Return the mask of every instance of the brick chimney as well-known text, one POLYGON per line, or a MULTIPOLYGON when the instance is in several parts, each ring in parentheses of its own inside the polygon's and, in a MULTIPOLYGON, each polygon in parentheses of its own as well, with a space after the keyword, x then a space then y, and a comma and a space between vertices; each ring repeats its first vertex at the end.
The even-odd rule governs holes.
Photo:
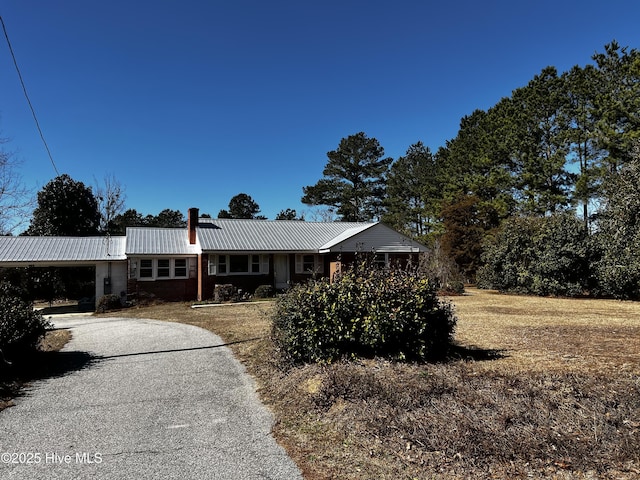
POLYGON ((188 211, 188 217, 187 221, 188 225, 189 244, 196 244, 196 227, 198 226, 199 212, 199 208, 189 208, 188 211))

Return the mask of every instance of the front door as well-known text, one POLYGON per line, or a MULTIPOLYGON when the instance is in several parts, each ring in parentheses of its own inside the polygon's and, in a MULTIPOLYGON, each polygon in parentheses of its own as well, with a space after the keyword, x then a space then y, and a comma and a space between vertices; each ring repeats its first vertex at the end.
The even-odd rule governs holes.
POLYGON ((289 287, 290 274, 289 265, 289 256, 285 254, 285 255, 276 254, 274 257, 274 269, 275 285, 277 290, 285 289, 289 287))

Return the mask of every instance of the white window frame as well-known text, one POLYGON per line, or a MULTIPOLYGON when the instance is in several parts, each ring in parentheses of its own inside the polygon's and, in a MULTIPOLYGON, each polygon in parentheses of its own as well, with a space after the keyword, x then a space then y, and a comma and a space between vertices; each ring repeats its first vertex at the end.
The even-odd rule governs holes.
POLYGON ((316 254, 308 254, 310 253, 302 254, 295 254, 295 274, 324 274, 324 265, 323 256, 316 254), (305 263, 303 258, 307 256, 313 256, 313 269, 305 268, 305 263))
POLYGON ((153 259, 148 259, 138 259, 139 264, 139 268, 137 274, 137 279, 150 280, 154 280, 154 264, 153 259), (143 270, 145 271, 145 275, 142 275, 143 270), (151 273, 148 276, 146 273, 147 272, 151 273), (146 264, 143 266, 143 262, 146 264))
POLYGON ((217 264, 218 257, 217 255, 209 254, 208 259, 208 274, 209 276, 213 276, 217 274, 217 269, 218 271, 217 264))
POLYGON ((172 274, 171 263, 172 263, 170 258, 159 258, 154 260, 155 262, 155 278, 160 279, 167 279, 171 278, 172 274), (161 271, 164 273, 161 276, 161 271), (164 274, 165 270, 167 274, 164 274))
POLYGON ((174 278, 188 278, 189 276, 189 259, 187 258, 174 258, 173 261, 173 268, 172 273, 173 271, 174 278), (185 274, 183 275, 179 275, 176 273, 178 269, 183 269, 184 267, 185 274), (180 266, 177 265, 177 261, 178 262, 182 263, 184 260, 184 266, 180 265, 180 266))
POLYGON ((269 255, 256 253, 241 254, 237 253, 226 253, 222 254, 209 254, 208 263, 208 274, 211 276, 240 276, 265 275, 269 273, 269 255), (231 272, 231 256, 242 256, 247 257, 247 267, 248 271, 235 272, 231 272))
POLYGON ((374 264, 379 268, 389 268, 390 264, 390 260, 389 253, 375 253, 374 256, 374 264))
POLYGON ((185 279, 189 278, 190 258, 186 257, 147 257, 145 258, 135 258, 131 260, 132 264, 131 278, 135 278, 140 281, 172 280, 173 279, 185 279), (160 276, 159 271, 168 268, 168 276, 160 276), (176 275, 176 268, 184 269, 185 275, 176 275), (152 272, 150 276, 140 276, 143 270, 152 272), (176 260, 184 261, 184 266, 176 267, 176 260), (143 262, 150 266, 142 267, 143 262))

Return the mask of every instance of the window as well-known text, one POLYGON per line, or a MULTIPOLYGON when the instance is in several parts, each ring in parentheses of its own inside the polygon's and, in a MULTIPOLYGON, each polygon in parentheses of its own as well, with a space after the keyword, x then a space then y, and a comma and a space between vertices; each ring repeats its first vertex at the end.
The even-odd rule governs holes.
POLYGON ((157 275, 155 275, 159 278, 166 278, 170 277, 170 260, 168 259, 158 259, 157 262, 157 275))
POLYGON ((140 272, 139 274, 140 278, 153 278, 153 260, 151 259, 141 259, 140 262, 140 272))
POLYGON ((321 256, 313 254, 296 254, 296 274, 302 274, 323 273, 324 269, 323 260, 321 256))
POLYGON ((174 262, 174 277, 187 277, 187 259, 175 259, 174 262))
POLYGON ((381 268, 385 268, 389 266, 389 261, 388 254, 386 253, 377 253, 376 255, 375 253, 374 263, 376 267, 381 268))
POLYGON ((249 256, 245 255, 229 255, 229 261, 230 259, 229 266, 230 266, 229 271, 231 273, 249 273, 249 256))
POLYGON ((268 273, 269 269, 269 256, 257 254, 243 255, 215 255, 211 254, 209 257, 208 268, 209 275, 255 275, 268 273))
POLYGON ((218 274, 226 274, 227 272, 227 265, 226 261, 227 257, 225 255, 221 255, 219 256, 218 257, 218 274))
POLYGON ((307 271, 313 271, 315 267, 315 259, 314 255, 303 255, 302 258, 302 270, 306 272, 307 271))
POLYGON ((209 254, 208 259, 208 275, 216 275, 217 271, 217 256, 215 255, 209 254))
MULTIPOLYGON (((189 259, 185 258, 160 258, 154 259, 147 258, 138 260, 140 266, 138 276, 139 279, 152 280, 157 279, 188 278, 189 259)), ((135 270, 135 260, 133 263, 135 270)))
POLYGON ((260 255, 251 255, 251 272, 254 273, 260 273, 261 271, 261 260, 260 255))

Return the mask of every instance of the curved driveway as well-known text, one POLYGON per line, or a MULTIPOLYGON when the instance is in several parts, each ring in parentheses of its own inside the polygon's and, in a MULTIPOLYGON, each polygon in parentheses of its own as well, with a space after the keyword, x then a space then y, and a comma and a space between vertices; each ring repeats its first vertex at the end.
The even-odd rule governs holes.
POLYGON ((299 470, 270 434, 273 418, 256 396, 254 383, 218 336, 197 327, 182 324, 149 320, 82 317, 63 317, 54 320, 56 327, 71 328, 73 338, 62 352, 88 352, 96 357, 88 366, 63 376, 34 383, 25 396, 17 399, 15 406, 0 412, 0 478, 33 479, 248 479, 301 479, 299 470))

